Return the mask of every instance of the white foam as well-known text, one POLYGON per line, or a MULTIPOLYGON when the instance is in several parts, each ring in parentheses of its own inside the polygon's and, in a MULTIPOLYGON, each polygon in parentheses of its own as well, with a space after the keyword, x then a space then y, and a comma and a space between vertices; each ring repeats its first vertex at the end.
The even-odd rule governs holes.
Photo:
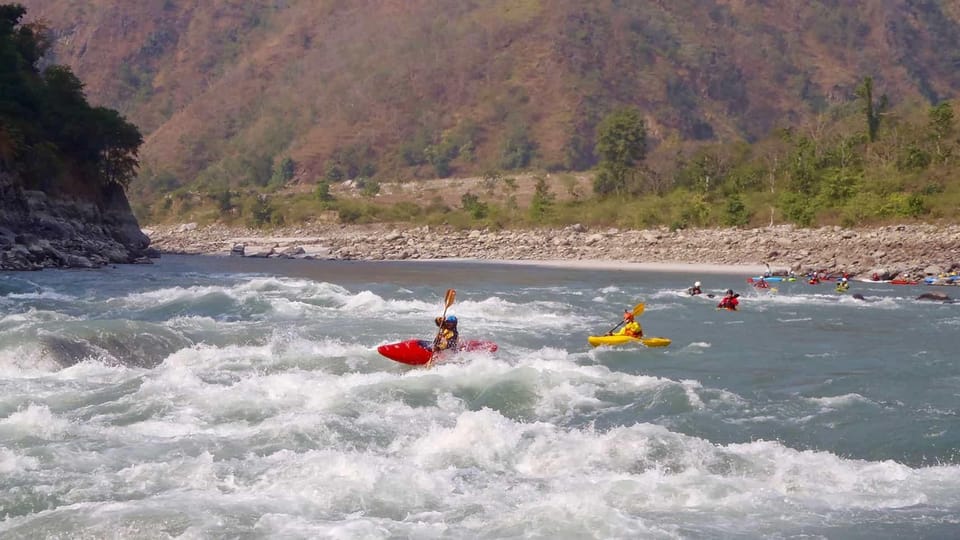
POLYGON ((58 370, 62 366, 46 350, 43 346, 36 342, 30 342, 7 348, 0 349, 0 375, 11 378, 29 378, 58 370))
POLYGON ((15 440, 30 437, 39 437, 47 439, 57 439, 70 428, 70 422, 55 415, 46 405, 31 404, 24 408, 19 410, 0 420, 0 432, 4 439, 15 440))
POLYGON ((13 450, 0 445, 0 474, 6 475, 10 476, 25 471, 33 470, 39 467, 39 459, 31 456, 24 456, 19 454, 13 450))
POLYGON ((804 399, 820 405, 826 408, 835 409, 860 403, 876 405, 873 401, 857 393, 849 393, 844 395, 834 396, 828 396, 815 398, 809 397, 804 399))

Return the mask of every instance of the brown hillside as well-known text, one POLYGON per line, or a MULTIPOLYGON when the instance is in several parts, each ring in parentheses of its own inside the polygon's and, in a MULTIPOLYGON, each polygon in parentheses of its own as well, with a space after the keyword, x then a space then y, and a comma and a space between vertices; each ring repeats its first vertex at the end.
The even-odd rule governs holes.
POLYGON ((91 101, 120 109, 145 131, 145 175, 135 190, 142 196, 158 189, 149 183, 167 174, 170 185, 197 182, 208 187, 265 183, 276 163, 287 155, 297 163, 297 180, 310 183, 323 174, 333 155, 349 149, 384 179, 434 176, 434 168, 402 156, 404 145, 440 145, 445 139, 469 142, 452 161, 452 174, 475 174, 500 165, 503 142, 511 133, 526 132, 537 145, 536 165, 564 168, 589 165, 589 157, 571 160, 577 147, 591 149, 595 125, 606 112, 627 103, 642 108, 654 139, 706 140, 760 137, 779 124, 809 116, 832 102, 848 99, 861 77, 871 74, 894 101, 932 101, 955 96, 960 84, 960 13, 955 2, 930 0, 673 0, 597 1, 557 0, 289 0, 284 2, 208 0, 74 0, 25 0, 31 18, 44 20, 57 36, 55 61, 69 64, 86 83, 91 101))

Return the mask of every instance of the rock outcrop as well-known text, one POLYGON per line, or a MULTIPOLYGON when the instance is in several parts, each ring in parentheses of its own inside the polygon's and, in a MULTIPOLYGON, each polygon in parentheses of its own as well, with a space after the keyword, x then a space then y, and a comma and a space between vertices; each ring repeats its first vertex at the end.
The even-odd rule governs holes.
POLYGON ((141 230, 121 187, 113 184, 105 188, 92 200, 48 195, 39 191, 21 189, 11 175, 0 172, 0 270, 36 270, 44 268, 92 268, 114 263, 148 263, 151 256, 159 256, 159 252, 149 249, 150 240, 141 230))

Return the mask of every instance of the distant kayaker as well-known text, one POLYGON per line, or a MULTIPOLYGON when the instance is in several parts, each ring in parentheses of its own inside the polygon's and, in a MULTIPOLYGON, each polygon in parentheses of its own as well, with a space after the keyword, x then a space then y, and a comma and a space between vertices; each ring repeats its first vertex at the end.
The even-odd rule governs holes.
POLYGON ((755 288, 762 289, 768 289, 769 285, 764 278, 765 277, 760 277, 758 281, 754 284, 755 288))
POLYGON ((457 348, 459 336, 458 329, 458 321, 457 317, 453 315, 448 315, 445 320, 441 317, 435 318, 434 322, 441 329, 433 344, 433 350, 440 351, 457 348))
POLYGON ((615 332, 610 333, 609 335, 621 335, 630 337, 639 338, 643 336, 642 328, 638 322, 637 323, 632 312, 628 310, 624 310, 623 320, 621 324, 623 325, 620 329, 615 332))
POLYGON ((738 299, 739 295, 734 293, 731 289, 728 289, 725 294, 725 295, 717 306, 719 308, 730 310, 736 310, 739 303, 738 299))
POLYGON ((701 287, 701 283, 700 281, 696 281, 693 286, 687 289, 687 291, 689 295, 698 295, 702 293, 701 287))
POLYGON ((843 277, 837 285, 836 287, 836 291, 839 292, 846 292, 849 288, 849 282, 847 277, 843 277))

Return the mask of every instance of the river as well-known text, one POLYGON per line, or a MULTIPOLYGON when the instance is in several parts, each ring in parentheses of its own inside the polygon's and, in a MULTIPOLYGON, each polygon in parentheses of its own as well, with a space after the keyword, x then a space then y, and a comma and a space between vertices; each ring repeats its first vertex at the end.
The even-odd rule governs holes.
POLYGON ((782 283, 774 292, 749 290, 742 275, 574 269, 461 262, 306 261, 169 255, 154 265, 0 274, 0 536, 7 538, 70 537, 151 538, 946 538, 960 536, 960 353, 960 306, 914 301, 927 287, 855 283, 848 295, 838 295, 829 284, 782 283), (404 366, 378 355, 376 346, 413 337, 431 339, 447 287, 458 291, 450 312, 459 318, 462 339, 491 339, 500 345, 496 353, 462 353, 427 369, 404 366), (669 348, 590 348, 585 337, 613 327, 623 311, 642 301, 644 333, 673 339, 669 348), (716 311, 714 299, 681 293, 696 278, 714 295, 730 286, 742 294, 740 312, 716 311))

